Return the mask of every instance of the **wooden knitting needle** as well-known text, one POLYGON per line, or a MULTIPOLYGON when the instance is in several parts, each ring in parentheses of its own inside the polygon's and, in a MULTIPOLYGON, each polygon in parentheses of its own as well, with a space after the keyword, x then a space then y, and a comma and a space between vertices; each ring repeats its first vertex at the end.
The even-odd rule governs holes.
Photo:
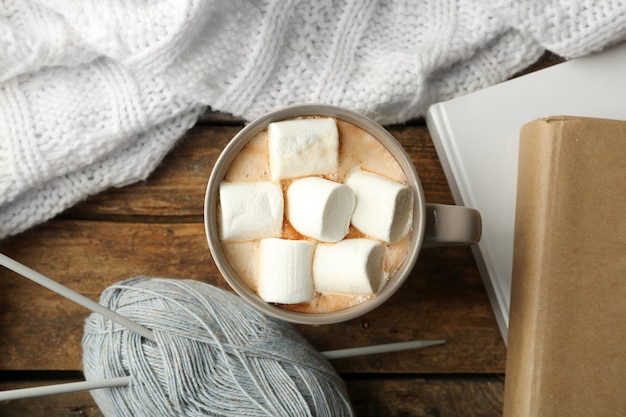
POLYGON ((0 254, 0 264, 9 269, 25 277, 94 312, 100 314, 121 325, 139 334, 149 340, 157 342, 152 331, 140 325, 86 297, 39 273, 16 261, 1 253, 0 254))
MULTIPOLYGON (((9 269, 25 277, 94 312, 102 315, 138 333, 147 339, 156 342, 153 332, 146 328, 91 300, 51 279, 0 253, 0 264, 9 269)), ((102 379, 20 389, 8 390, 0 392, 0 401, 12 400, 25 398, 106 388, 126 386, 130 384, 130 376, 102 379)), ((445 343, 445 340, 435 340, 429 341, 418 340, 414 341, 403 342, 337 350, 322 352, 321 355, 330 360, 344 358, 422 348, 445 343)))

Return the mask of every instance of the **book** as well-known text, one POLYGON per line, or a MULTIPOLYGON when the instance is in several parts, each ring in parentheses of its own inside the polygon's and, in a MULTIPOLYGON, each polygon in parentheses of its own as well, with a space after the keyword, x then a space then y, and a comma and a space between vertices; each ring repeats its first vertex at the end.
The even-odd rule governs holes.
POLYGON ((472 207, 480 211, 483 219, 483 233, 480 243, 471 246, 504 341, 507 344, 507 338, 510 302, 519 133, 521 126, 537 118, 561 114, 626 120, 626 107, 623 103, 626 91, 626 42, 597 53, 555 65, 458 98, 435 104, 429 108, 426 118, 427 125, 456 203, 472 207))
POLYGON ((626 409, 626 223, 626 121, 573 117, 551 117, 531 122, 522 128, 520 135, 518 178, 515 224, 511 306, 505 382, 504 417, 565 416, 622 416, 626 409))

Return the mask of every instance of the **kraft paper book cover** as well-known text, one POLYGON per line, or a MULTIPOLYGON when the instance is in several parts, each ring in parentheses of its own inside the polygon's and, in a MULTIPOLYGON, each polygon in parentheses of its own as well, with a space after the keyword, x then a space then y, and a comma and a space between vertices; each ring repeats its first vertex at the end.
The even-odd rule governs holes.
POLYGON ((558 64, 458 98, 434 104, 427 113, 426 122, 456 203, 474 208, 482 212, 483 226, 481 242, 471 246, 504 341, 507 344, 513 248, 513 237, 519 132, 522 125, 539 118, 562 114, 613 119, 626 119, 626 42, 600 52, 558 64))
POLYGON ((551 117, 534 121, 524 126, 520 134, 517 198, 515 222, 512 290, 505 384, 504 417, 533 417, 624 416, 626 406, 626 121, 573 117, 551 117))

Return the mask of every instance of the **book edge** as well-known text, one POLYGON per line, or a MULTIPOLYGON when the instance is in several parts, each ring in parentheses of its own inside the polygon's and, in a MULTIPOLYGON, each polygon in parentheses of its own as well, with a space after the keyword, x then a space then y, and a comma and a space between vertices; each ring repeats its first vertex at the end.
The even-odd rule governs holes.
POLYGON ((551 117, 533 121, 523 126, 520 132, 519 157, 520 163, 518 169, 518 183, 515 220, 513 267, 509 330, 509 342, 507 354, 503 417, 527 417, 538 415, 533 406, 538 404, 532 399, 541 393, 541 375, 538 371, 541 367, 545 334, 545 321, 541 319, 549 314, 544 311, 539 315, 541 308, 549 307, 545 301, 547 295, 544 286, 545 259, 550 256, 550 244, 549 233, 545 233, 552 215, 554 205, 552 187, 554 178, 558 175, 559 151, 565 117, 551 117))
MULTIPOLYGON (((462 161, 450 146, 454 143, 452 130, 446 112, 446 102, 441 102, 430 106, 426 115, 426 124, 446 177, 454 200, 457 205, 472 205, 472 201, 466 201, 458 181, 464 177, 455 168, 461 169, 462 161)), ((506 302, 501 299, 507 295, 498 281, 498 276, 490 265, 489 253, 482 249, 480 243, 471 247, 483 283, 505 346, 508 340, 509 313, 506 302)), ((468 184, 464 184, 465 189, 469 188, 468 184)))

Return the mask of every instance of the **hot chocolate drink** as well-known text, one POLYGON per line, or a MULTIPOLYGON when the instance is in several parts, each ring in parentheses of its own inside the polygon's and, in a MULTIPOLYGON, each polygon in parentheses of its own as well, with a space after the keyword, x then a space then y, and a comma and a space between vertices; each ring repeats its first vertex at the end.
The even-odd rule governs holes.
MULTIPOLYGON (((401 167, 391 154, 376 138, 353 124, 338 119, 314 117, 308 119, 329 119, 335 121, 338 135, 337 158, 336 166, 322 173, 308 176, 322 178, 337 184, 344 184, 353 172, 357 171, 371 173, 402 186, 408 186, 408 181, 401 167)), ((278 178, 272 172, 270 165, 270 151, 268 143, 268 130, 266 129, 253 138, 239 153, 232 163, 223 179, 222 184, 263 183, 271 187, 270 183, 279 184, 285 206, 279 208, 282 219, 275 232, 269 232, 271 237, 293 241, 297 240, 311 242, 315 245, 329 245, 297 230, 289 219, 289 187, 300 177, 278 178)), ((352 224, 346 225, 347 232, 342 239, 368 239, 385 249, 379 252, 384 254, 381 261, 382 276, 380 286, 368 294, 347 294, 320 292, 314 289, 311 299, 305 302, 291 303, 274 303, 282 308, 294 311, 309 313, 323 313, 345 309, 360 303, 372 297, 379 291, 398 269, 408 254, 412 230, 409 211, 409 221, 402 220, 400 227, 402 231, 397 238, 387 239, 375 237, 352 224)), ((230 239, 225 238, 223 229, 221 243, 228 262, 241 279, 252 290, 258 293, 261 258, 261 238, 230 239)), ((224 224, 222 210, 218 209, 219 224, 224 224)), ((352 214, 352 208, 347 201, 342 207, 347 207, 352 214)), ((333 196, 328 202, 335 201, 333 196)))

